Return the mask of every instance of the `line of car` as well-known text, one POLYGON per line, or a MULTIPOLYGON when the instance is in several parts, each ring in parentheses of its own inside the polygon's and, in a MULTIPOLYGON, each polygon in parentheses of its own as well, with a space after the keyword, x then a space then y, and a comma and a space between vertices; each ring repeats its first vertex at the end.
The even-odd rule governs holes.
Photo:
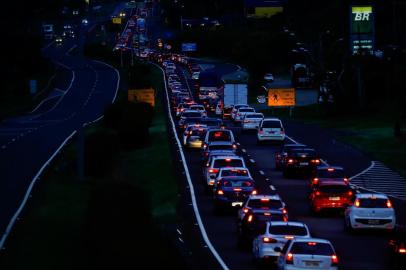
POLYGON ((381 229, 389 231, 395 230, 397 235, 389 242, 392 253, 397 259, 404 260, 405 255, 404 228, 396 227, 396 215, 390 200, 385 194, 363 193, 353 188, 342 167, 325 165, 315 150, 305 145, 284 143, 287 139, 282 121, 276 118, 267 118, 246 104, 237 104, 229 108, 223 108, 220 114, 216 109, 215 115, 222 117, 209 117, 203 105, 198 103, 189 89, 185 88, 180 79, 182 75, 175 63, 166 59, 162 63, 167 75, 173 113, 177 117, 179 134, 186 149, 200 149, 200 156, 203 182, 207 195, 213 197, 213 210, 216 215, 237 210, 237 229, 239 246, 244 249, 250 248, 255 262, 275 263, 278 269, 338 269, 339 258, 331 242, 326 239, 314 238, 305 223, 289 219, 286 205, 276 191, 263 192, 256 182, 250 171, 250 167, 238 145, 232 129, 226 126, 230 119, 235 125, 241 125, 243 131, 255 130, 257 143, 260 145, 268 141, 282 143, 281 149, 275 156, 275 165, 278 170, 282 170, 285 177, 292 177, 305 174, 309 179, 309 205, 313 214, 319 215, 328 209, 339 209, 344 211, 343 223, 348 232, 363 229, 381 229))

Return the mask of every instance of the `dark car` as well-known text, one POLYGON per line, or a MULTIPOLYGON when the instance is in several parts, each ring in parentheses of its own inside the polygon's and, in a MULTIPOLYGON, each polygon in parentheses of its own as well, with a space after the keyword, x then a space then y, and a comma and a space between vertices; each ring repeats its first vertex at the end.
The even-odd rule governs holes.
POLYGON ((343 168, 338 166, 319 166, 313 171, 312 176, 310 182, 310 187, 317 185, 326 181, 334 181, 341 182, 347 184, 349 184, 349 179, 346 175, 343 168))
POLYGON ((216 183, 214 190, 213 196, 214 202, 214 208, 216 212, 231 207, 242 207, 243 203, 250 194, 256 194, 255 181, 251 177, 243 176, 227 176, 229 177, 224 177, 216 183))
POLYGON ((293 174, 300 173, 310 174, 319 164, 320 166, 321 161, 319 156, 315 150, 310 148, 303 148, 295 149, 295 148, 288 151, 287 152, 283 166, 283 174, 286 178, 293 174))
POLYGON ((235 144, 231 142, 221 141, 216 141, 212 142, 209 142, 207 147, 203 148, 201 148, 201 158, 203 162, 207 161, 207 159, 212 151, 228 151, 236 154, 237 153, 237 149, 235 148, 235 144))
POLYGON ((312 213, 318 213, 324 209, 344 209, 348 206, 352 204, 355 194, 354 190, 347 184, 345 183, 334 181, 324 181, 323 183, 319 183, 318 185, 313 187, 309 198, 310 200, 310 205, 312 213))
POLYGON ((388 248, 390 255, 391 261, 395 269, 405 269, 406 267, 406 225, 397 225, 395 228, 394 233, 391 239, 388 244, 388 248))
POLYGON ((287 152, 293 149, 301 149, 306 148, 306 145, 302 144, 285 144, 284 146, 280 148, 280 151, 276 152, 275 157, 275 166, 277 170, 279 170, 283 168, 283 165, 285 161, 286 155, 287 157, 287 152))
POLYGON ((222 118, 225 119, 231 119, 231 113, 233 109, 233 106, 227 106, 223 108, 222 114, 222 118))
POLYGON ((183 111, 180 117, 180 119, 178 123, 178 127, 181 129, 185 127, 184 126, 187 122, 188 119, 191 119, 202 118, 202 116, 200 112, 194 111, 190 111, 186 110, 184 111, 183 111))
POLYGON ((282 210, 265 210, 267 211, 262 210, 252 209, 244 216, 242 220, 237 223, 238 243, 239 247, 246 247, 251 245, 254 238, 263 232, 266 228, 266 223, 272 221, 287 221, 287 217, 282 210))

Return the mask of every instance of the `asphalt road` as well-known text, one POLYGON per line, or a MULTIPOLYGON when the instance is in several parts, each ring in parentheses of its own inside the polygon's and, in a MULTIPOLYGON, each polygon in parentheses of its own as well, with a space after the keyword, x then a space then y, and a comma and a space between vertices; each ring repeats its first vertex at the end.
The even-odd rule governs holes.
MULTIPOLYGON (((1 208, 0 215, 0 233, 4 241, 7 226, 10 226, 28 191, 44 164, 49 161, 52 156, 70 135, 85 124, 94 121, 102 116, 103 112, 107 105, 111 104, 117 93, 119 81, 119 76, 115 69, 105 64, 84 58, 81 53, 84 43, 84 37, 79 37, 74 39, 67 39, 60 46, 54 43, 44 48, 44 54, 49 57, 56 63, 65 69, 58 81, 58 95, 38 107, 32 113, 19 117, 4 120, 0 125, 0 204, 1 208), (72 56, 67 53, 76 45, 77 53, 72 56)), ((83 33, 92 26, 90 25, 80 29, 83 33)))
MULTIPOLYGON (((367 270, 391 269, 386 249, 388 240, 390 236, 386 233, 373 231, 361 233, 355 235, 344 231, 342 214, 338 212, 327 213, 324 215, 315 217, 310 214, 308 198, 308 179, 285 179, 281 172, 275 170, 274 157, 275 152, 279 149, 280 145, 256 145, 255 133, 247 134, 242 134, 240 128, 229 122, 228 126, 233 130, 242 147, 247 152, 246 159, 254 159, 255 163, 249 163, 250 169, 260 187, 259 191, 263 193, 273 193, 271 184, 287 204, 290 220, 298 220, 306 223, 309 227, 313 236, 328 239, 332 242, 339 254, 341 269, 367 270)), ((198 151, 185 151, 187 162, 191 175, 197 198, 197 203, 207 232, 212 244, 230 269, 254 269, 258 268, 251 262, 251 252, 242 250, 237 247, 236 226, 236 215, 232 213, 220 216, 213 213, 212 198, 204 191, 202 168, 200 164, 198 151)), ((333 134, 315 126, 310 126, 299 123, 285 123, 287 135, 295 141, 314 147, 329 164, 344 166, 349 175, 354 175, 366 169, 371 164, 371 159, 367 156, 355 149, 336 140, 333 134)), ((405 213, 401 211, 406 205, 405 201, 393 199, 398 219, 403 223, 405 219, 405 213)), ((225 72, 236 70, 228 64, 220 64, 213 68, 221 75, 225 72)))

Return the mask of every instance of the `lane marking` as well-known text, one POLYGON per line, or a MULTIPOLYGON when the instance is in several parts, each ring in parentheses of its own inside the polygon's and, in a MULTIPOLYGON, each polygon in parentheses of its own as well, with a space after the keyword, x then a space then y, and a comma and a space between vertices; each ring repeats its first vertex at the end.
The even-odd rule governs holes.
POLYGON ((259 172, 261 175, 265 175, 265 173, 261 170, 259 170, 259 172))
POLYGON ((25 206, 27 201, 34 186, 39 177, 47 166, 48 166, 53 159, 60 151, 65 145, 76 133, 76 131, 73 131, 62 143, 58 148, 53 154, 45 163, 40 169, 34 177, 31 182, 20 206, 15 213, 11 219, 0 241, 0 253, 4 246, 5 242, 13 227, 18 218, 18 217, 25 206))
POLYGON ((212 244, 208 236, 201 218, 199 210, 197 204, 194 188, 186 161, 185 156, 181 147, 181 143, 179 139, 176 135, 177 134, 173 118, 171 114, 171 110, 166 80, 166 75, 164 71, 161 67, 154 63, 151 63, 160 69, 163 75, 165 88, 168 113, 172 128, 172 130, 174 133, 177 144, 182 161, 188 183, 190 187, 190 193, 192 200, 192 204, 196 219, 198 223, 200 231, 205 242, 208 247, 223 269, 227 270, 229 269, 212 244))
POLYGON ((269 186, 271 190, 275 191, 277 189, 272 185, 269 186))

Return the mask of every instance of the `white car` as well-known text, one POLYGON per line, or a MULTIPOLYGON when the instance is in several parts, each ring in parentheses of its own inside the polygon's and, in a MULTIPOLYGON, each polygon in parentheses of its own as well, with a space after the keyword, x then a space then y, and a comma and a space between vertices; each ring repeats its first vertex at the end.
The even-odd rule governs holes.
POLYGON ((205 187, 213 187, 215 183, 215 180, 220 169, 224 167, 246 167, 246 165, 243 158, 238 156, 212 156, 208 161, 203 169, 203 171, 205 182, 207 186, 205 187))
POLYGON ((333 246, 328 240, 316 238, 296 238, 298 239, 289 240, 282 249, 279 247, 275 247, 275 251, 281 252, 277 262, 277 270, 298 270, 307 269, 330 270, 338 270, 339 261, 333 246))
POLYGON ((255 261, 265 260, 269 260, 275 263, 281 252, 275 251, 276 246, 277 248, 278 246, 281 250, 288 240, 295 239, 310 238, 311 236, 307 225, 301 222, 283 221, 272 221, 266 223, 265 230, 253 240, 253 250, 252 250, 255 261))
POLYGON ((264 80, 268 82, 272 82, 274 81, 274 77, 272 73, 266 73, 264 76, 264 80))
POLYGON ((283 142, 285 139, 285 133, 283 125, 280 119, 274 118, 264 118, 259 125, 257 133, 257 142, 258 144, 264 141, 276 141, 283 142))
POLYGON ((250 107, 243 107, 239 108, 236 112, 236 113, 234 117, 234 121, 237 122, 241 122, 243 119, 246 113, 255 113, 255 109, 250 107))
POLYGON ((207 116, 207 113, 203 105, 195 104, 196 105, 191 105, 189 108, 189 110, 193 110, 198 111, 203 115, 201 116, 207 116))
POLYGON ((391 202, 387 196, 383 194, 365 193, 358 193, 355 197, 354 202, 351 206, 347 207, 344 214, 345 222, 345 227, 350 230, 361 229, 377 229, 392 230, 395 228, 396 220, 395 212, 391 202))
POLYGON ((239 108, 244 107, 249 107, 249 105, 245 104, 235 104, 233 107, 233 108, 231 112, 231 119, 233 119, 234 120, 236 115, 239 108))
POLYGON ((208 146, 210 142, 216 142, 214 141, 220 142, 218 141, 224 142, 228 142, 232 143, 235 149, 237 149, 237 147, 235 139, 232 131, 227 129, 219 129, 215 128, 217 129, 209 129, 206 134, 204 141, 202 145, 203 151, 208 146))
POLYGON ((257 129, 259 126, 260 122, 264 119, 264 115, 261 113, 247 113, 244 116, 243 120, 242 118, 242 130, 248 130, 257 129))
POLYGON ((199 80, 199 78, 200 72, 193 72, 191 78, 194 80, 199 80))
POLYGON ((215 180, 215 183, 217 183, 221 178, 226 177, 231 177, 229 176, 236 177, 247 177, 252 178, 252 177, 248 169, 244 167, 225 167, 220 169, 215 180))

